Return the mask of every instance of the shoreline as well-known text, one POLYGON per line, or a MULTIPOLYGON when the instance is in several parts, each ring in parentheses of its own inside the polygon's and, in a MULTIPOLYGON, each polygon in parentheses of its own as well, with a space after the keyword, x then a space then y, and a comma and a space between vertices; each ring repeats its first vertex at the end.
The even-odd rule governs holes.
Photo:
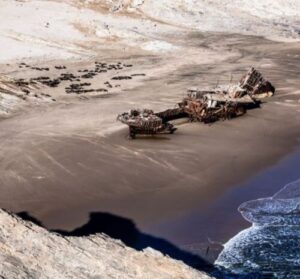
MULTIPOLYGON (((222 266, 231 272, 239 274, 253 272, 259 274, 266 274, 270 276, 275 274, 280 277, 293 276, 299 275, 297 257, 298 259, 296 247, 298 243, 298 219, 299 181, 300 183, 298 170, 294 163, 299 165, 300 157, 300 151, 298 148, 298 152, 286 160, 286 166, 281 166, 282 170, 292 169, 288 180, 280 178, 284 182, 279 188, 277 179, 275 182, 276 188, 271 196, 269 192, 262 197, 246 201, 239 206, 239 211, 243 218, 252 225, 247 228, 242 230, 229 240, 226 243, 222 252, 218 257, 215 263, 218 266, 222 266)), ((276 178, 281 177, 275 170, 271 171, 276 178)), ((281 173, 286 176, 288 173, 281 173)))
MULTIPOLYGON (((202 237, 201 239, 195 235, 190 239, 191 243, 182 247, 189 251, 198 253, 202 257, 206 258, 212 262, 223 248, 222 245, 224 245, 241 232, 250 228, 252 224, 244 218, 239 210, 240 206, 246 202, 258 200, 272 196, 284 187, 281 185, 286 185, 299 178, 298 170, 297 166, 300 161, 300 144, 296 149, 273 165, 259 172, 245 181, 237 184, 232 188, 228 189, 226 193, 214 201, 207 207, 201 208, 189 214, 185 219, 190 221, 185 223, 185 226, 181 226, 181 231, 186 230, 186 224, 193 221, 193 226, 200 236, 209 235, 209 240, 202 237), (206 222, 212 220, 219 214, 223 217, 218 219, 217 225, 214 221, 206 222), (210 247, 209 251, 209 255, 204 255, 208 246, 210 247), (204 223, 207 224, 205 229, 200 225, 204 223)), ((177 219, 176 224, 181 223, 177 219)))
MULTIPOLYGON (((232 38, 228 35, 214 38, 194 38, 193 44, 210 42, 212 48, 223 40, 228 44, 224 47, 225 59, 220 59, 220 53, 211 59, 204 57, 204 64, 172 64, 172 57, 162 59, 159 55, 149 62, 149 57, 140 57, 134 70, 147 73, 146 79, 125 84, 120 93, 104 99, 89 99, 84 101, 61 98, 64 102, 31 110, 26 107, 25 112, 0 122, 0 147, 1 157, 0 170, 3 174, 0 180, 1 201, 0 206, 15 212, 26 211, 39 220, 48 228, 71 230, 86 223, 90 212, 106 212, 131 219, 142 231, 156 235, 155 225, 190 213, 199 208, 199 204, 204 207, 221 197, 231 188, 274 163, 291 151, 299 143, 300 131, 297 130, 300 117, 295 111, 299 108, 298 77, 297 49, 295 44, 274 43, 260 38, 253 38, 238 36, 232 38), (175 135, 150 138, 143 138, 132 141, 127 140, 127 128, 115 122, 115 115, 136 106, 148 107, 158 110, 174 104, 190 86, 213 87, 218 80, 225 81, 229 80, 231 75, 238 79, 250 64, 260 65, 265 75, 277 87, 277 94, 259 109, 250 111, 244 116, 230 121, 218 122, 210 126, 196 123, 181 125, 175 135), (293 111, 290 109, 291 99, 294 103, 293 111), (228 48, 233 48, 232 54, 228 55, 228 48), (166 72, 167 65, 172 65, 170 71, 166 72), (164 69, 157 68, 165 63, 164 69), (259 43, 256 50, 251 49, 259 43), (284 71, 286 78, 281 78, 284 71)), ((52 95, 60 96, 62 90, 60 86, 52 95)), ((107 79, 93 81, 95 86, 107 79)), ((70 69, 75 71, 79 69, 70 65, 70 69)), ((168 239, 171 235, 162 235, 168 239)), ((204 56, 208 53, 199 51, 204 56)))
MULTIPOLYGON (((100 184, 90 186, 95 187, 92 193, 82 188, 74 187, 64 182, 64 189, 57 188, 46 199, 36 200, 24 200, 24 193, 21 197, 18 209, 14 212, 26 211, 39 220, 49 229, 57 229, 72 230, 86 223, 90 212, 107 212, 131 219, 142 232, 164 238, 180 247, 187 248, 187 251, 197 252, 185 240, 193 241, 199 236, 198 241, 203 238, 203 232, 207 235, 213 232, 204 229, 194 230, 182 234, 182 229, 186 230, 188 227, 186 215, 193 215, 197 212, 202 214, 208 209, 207 223, 212 221, 216 215, 211 215, 213 211, 209 209, 211 202, 215 202, 238 186, 246 183, 254 177, 277 165, 283 158, 288 157, 295 152, 288 143, 280 152, 271 156, 264 154, 264 160, 259 159, 261 165, 249 170, 249 166, 256 163, 254 159, 251 165, 248 161, 244 166, 245 171, 234 177, 226 170, 224 165, 219 167, 222 171, 214 181, 208 179, 212 174, 205 174, 206 180, 202 189, 196 185, 187 185, 183 188, 181 183, 177 186, 173 187, 169 184, 161 189, 159 185, 153 189, 151 182, 141 189, 128 189, 122 194, 118 193, 119 187, 111 192, 105 194, 105 189, 101 189, 102 195, 88 198, 89 194, 98 195, 100 184), (178 226, 171 225, 174 219, 184 219, 178 226), (70 193, 74 190, 79 191, 74 194, 70 193), (69 195, 72 197, 65 196, 64 192, 69 195), (57 211, 57 204, 61 206, 57 211), (167 225, 167 231, 163 230, 167 225)), ((62 149, 67 151, 69 144, 79 147, 82 143, 90 145, 84 152, 90 156, 102 141, 94 137, 84 136, 75 140, 68 138, 58 138, 52 140, 62 145, 62 149)), ((133 143, 126 140, 126 129, 122 129, 106 139, 114 148, 115 142, 119 137, 128 143, 133 143)), ((138 145, 161 144, 161 142, 172 142, 173 138, 164 140, 138 139, 138 145)), ((193 133, 195 124, 186 124, 180 127, 181 132, 179 137, 184 137, 186 133, 193 133)), ((115 152, 120 155, 121 149, 126 151, 122 156, 128 157, 125 162, 132 160, 132 153, 137 152, 132 150, 128 154, 124 146, 115 152)), ((40 182, 33 187, 54 187, 53 183, 46 185, 40 182)), ((156 165, 160 159, 151 156, 150 163, 156 165)), ((201 131, 201 135, 208 133, 212 127, 203 127, 206 131, 201 131)), ((1 200, 1 206, 10 210, 13 202, 6 208, 5 202, 1 200)), ((97 150, 97 153, 107 156, 111 159, 107 152, 97 150)), ((246 222, 240 216, 237 227, 246 222)), ((214 243, 221 241, 211 236, 209 236, 214 243)), ((212 245, 214 249, 220 250, 219 245, 212 245)), ((216 219, 224 220, 221 213, 216 219)), ((226 124, 222 122, 214 125, 218 126, 226 124)), ((233 237, 235 230, 229 229, 233 237)), ((206 249, 202 244, 202 255, 206 249)), ((215 127, 214 132, 221 128, 215 127)), ((105 171, 113 168, 108 166, 105 171)), ((226 221, 226 227, 231 223, 226 221)), ((295 141, 295 148, 299 142, 295 141)), ((144 172, 141 177, 146 177, 144 172)), ((212 170, 217 172, 216 167, 212 170)), ((144 159, 148 159, 146 154, 144 159)), ((150 166, 145 165, 146 169, 150 166)), ((195 180, 192 176, 191 181, 195 180)), ((239 121, 243 121, 242 117, 239 121)))

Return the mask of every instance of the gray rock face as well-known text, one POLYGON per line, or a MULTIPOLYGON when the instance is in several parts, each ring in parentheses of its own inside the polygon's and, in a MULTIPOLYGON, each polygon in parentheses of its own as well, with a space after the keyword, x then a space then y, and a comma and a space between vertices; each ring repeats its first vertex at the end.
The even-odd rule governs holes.
POLYGON ((120 241, 114 240, 103 234, 99 234, 88 237, 63 237, 57 234, 49 232, 45 229, 37 226, 30 222, 24 221, 18 217, 0 209, 0 278, 7 278, 11 279, 18 278, 89 278, 97 279, 104 278, 152 278, 194 278, 207 279, 211 277, 192 269, 181 262, 173 260, 150 248, 143 251, 139 252, 127 247, 120 241))

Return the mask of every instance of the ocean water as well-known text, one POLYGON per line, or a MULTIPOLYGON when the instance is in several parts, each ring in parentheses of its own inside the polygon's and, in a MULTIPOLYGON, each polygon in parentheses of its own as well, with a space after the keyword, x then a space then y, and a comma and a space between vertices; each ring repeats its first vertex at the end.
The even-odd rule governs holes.
POLYGON ((240 232, 226 243, 223 250, 218 257, 215 263, 217 266, 241 277, 262 278, 300 278, 300 179, 299 179, 287 185, 281 190, 271 197, 258 199, 246 202, 240 205, 238 210, 246 220, 252 223, 251 227, 240 232))

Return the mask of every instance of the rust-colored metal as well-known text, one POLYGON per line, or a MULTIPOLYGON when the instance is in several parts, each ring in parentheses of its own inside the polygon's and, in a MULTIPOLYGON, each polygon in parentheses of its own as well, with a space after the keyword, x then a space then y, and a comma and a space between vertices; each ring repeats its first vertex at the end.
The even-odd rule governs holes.
POLYGON ((136 134, 150 134, 173 133, 176 129, 169 121, 183 117, 187 117, 192 121, 196 121, 206 123, 211 123, 220 120, 225 120, 244 115, 248 108, 258 107, 262 98, 273 96, 276 90, 269 81, 265 80, 260 72, 252 67, 242 78, 238 84, 230 87, 226 90, 188 90, 187 96, 179 103, 176 108, 155 113, 151 110, 133 110, 128 113, 124 113, 118 116, 118 120, 129 126, 130 131, 130 135, 133 139, 136 134))
POLYGON ((155 114, 152 110, 145 109, 143 110, 130 110, 129 112, 118 115, 117 119, 123 123, 129 125, 129 136, 134 139, 137 134, 141 134, 148 135, 172 133, 177 130, 174 126, 155 114))
POLYGON ((275 92, 275 89, 273 85, 263 77, 261 73, 254 68, 252 67, 247 73, 245 76, 243 76, 239 83, 240 88, 244 89, 248 95, 252 96, 254 98, 263 98, 273 96, 275 92))

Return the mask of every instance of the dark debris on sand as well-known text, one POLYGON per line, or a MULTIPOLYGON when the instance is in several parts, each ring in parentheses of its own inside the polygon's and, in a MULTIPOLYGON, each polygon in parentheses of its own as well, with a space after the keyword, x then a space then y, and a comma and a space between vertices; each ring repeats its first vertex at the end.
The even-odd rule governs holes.
MULTIPOLYGON (((68 94, 74 93, 75 94, 80 94, 94 92, 101 92, 108 93, 108 89, 115 87, 119 87, 122 85, 112 85, 108 80, 104 84, 105 88, 99 88, 95 89, 89 88, 92 84, 89 82, 80 82, 84 79, 94 79, 98 75, 102 73, 106 73, 110 71, 120 71, 134 66, 130 64, 124 64, 120 62, 114 63, 110 63, 95 61, 92 69, 86 69, 86 68, 77 70, 78 74, 74 74, 69 72, 61 72, 58 76, 54 77, 44 76, 39 76, 28 80, 20 79, 15 82, 19 87, 23 86, 41 84, 46 86, 52 88, 58 87, 62 82, 70 82, 70 84, 65 87, 65 92, 68 94)), ((19 68, 27 68, 32 70, 41 71, 50 71, 50 67, 42 67, 32 66, 23 62, 19 64, 19 68)), ((133 74, 131 75, 121 75, 112 77, 112 80, 129 80, 135 77, 141 76, 145 76, 145 74, 133 74)), ((68 68, 64 65, 56 65, 52 67, 55 70, 65 70, 68 68)))

